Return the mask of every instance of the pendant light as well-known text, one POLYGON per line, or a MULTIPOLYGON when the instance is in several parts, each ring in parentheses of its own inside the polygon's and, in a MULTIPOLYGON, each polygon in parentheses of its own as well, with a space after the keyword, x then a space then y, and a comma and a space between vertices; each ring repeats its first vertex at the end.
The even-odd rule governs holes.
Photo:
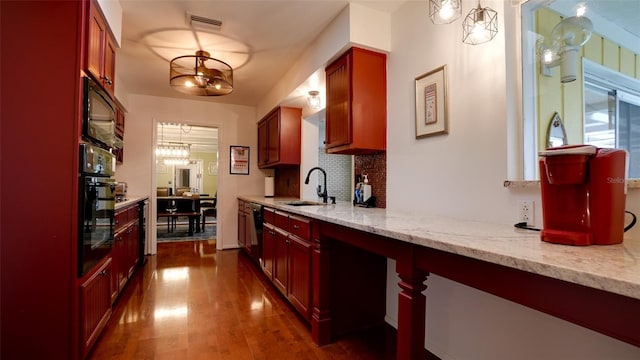
POLYGON ((433 24, 446 24, 450 23, 454 21, 461 16, 461 0, 429 0, 429 16, 433 24))
POLYGON ((170 63, 170 84, 174 89, 187 94, 203 96, 216 96, 227 95, 233 91, 233 69, 227 63, 211 57, 209 53, 200 49, 193 55, 187 55, 174 58, 170 63))
POLYGON ((316 110, 321 108, 321 100, 319 91, 315 90, 313 90, 308 92, 308 96, 307 100, 309 105, 312 109, 316 110))
POLYGON ((163 158, 163 163, 167 165, 179 165, 188 164, 189 160, 190 152, 190 144, 183 144, 181 138, 181 133, 180 136, 180 142, 172 142, 164 143, 163 131, 164 129, 164 123, 160 123, 161 127, 161 139, 160 144, 157 145, 156 150, 156 156, 163 158))
POLYGON ((482 7, 478 1, 478 6, 470 11, 463 21, 463 42, 469 44, 474 45, 487 42, 493 39, 496 35, 498 31, 497 12, 488 7, 482 7))

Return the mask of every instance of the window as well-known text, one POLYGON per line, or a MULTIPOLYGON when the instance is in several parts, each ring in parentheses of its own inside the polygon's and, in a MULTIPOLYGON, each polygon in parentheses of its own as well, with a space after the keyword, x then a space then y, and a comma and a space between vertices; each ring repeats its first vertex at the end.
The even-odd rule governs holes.
POLYGON ((640 81, 625 76, 601 66, 584 61, 584 143, 605 148, 618 148, 625 149, 628 153, 629 171, 628 178, 640 178, 640 142, 631 140, 640 138, 640 89, 640 81))

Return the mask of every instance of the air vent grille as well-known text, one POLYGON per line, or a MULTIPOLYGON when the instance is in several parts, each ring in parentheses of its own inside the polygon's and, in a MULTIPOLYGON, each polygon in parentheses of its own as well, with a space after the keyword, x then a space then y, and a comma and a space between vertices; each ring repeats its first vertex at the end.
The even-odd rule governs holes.
POLYGON ((187 12, 186 15, 187 24, 194 27, 201 27, 216 30, 220 30, 222 25, 222 21, 214 19, 212 19, 197 15, 187 12))

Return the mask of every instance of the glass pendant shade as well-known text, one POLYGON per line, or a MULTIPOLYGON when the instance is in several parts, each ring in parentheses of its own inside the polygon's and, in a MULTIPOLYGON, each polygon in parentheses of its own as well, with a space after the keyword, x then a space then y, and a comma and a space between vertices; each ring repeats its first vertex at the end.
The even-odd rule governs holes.
POLYGON ((216 96, 227 95, 233 91, 233 69, 226 63, 210 57, 209 53, 205 51, 197 51, 195 55, 188 55, 175 58, 170 62, 170 85, 178 91, 192 95, 207 96, 216 96))
POLYGON ((433 24, 446 24, 450 23, 454 21, 461 16, 461 0, 429 0, 429 16, 433 24))
POLYGON ((307 100, 309 105, 312 109, 320 109, 321 107, 321 102, 320 95, 319 91, 314 90, 308 92, 309 96, 307 100))
POLYGON ((471 10, 465 18, 463 22, 463 42, 469 44, 474 45, 487 42, 493 39, 496 35, 498 31, 497 12, 488 7, 482 8, 478 3, 478 7, 471 10))

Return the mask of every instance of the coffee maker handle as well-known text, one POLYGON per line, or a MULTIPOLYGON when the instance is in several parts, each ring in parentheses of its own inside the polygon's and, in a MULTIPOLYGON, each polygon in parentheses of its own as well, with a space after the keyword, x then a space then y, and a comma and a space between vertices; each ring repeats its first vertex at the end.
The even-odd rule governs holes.
POLYGON ((629 211, 625 211, 625 213, 627 213, 631 215, 632 217, 632 219, 631 223, 624 228, 624 232, 626 232, 632 228, 633 228, 636 223, 636 215, 633 213, 629 211))

